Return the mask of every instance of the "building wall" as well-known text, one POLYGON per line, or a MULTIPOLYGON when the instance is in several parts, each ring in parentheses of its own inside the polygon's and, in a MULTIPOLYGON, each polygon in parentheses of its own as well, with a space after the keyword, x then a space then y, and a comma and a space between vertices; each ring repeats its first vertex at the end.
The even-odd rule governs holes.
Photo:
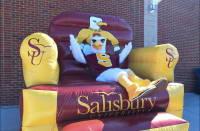
POLYGON ((1 0, 1 22, 0 26, 1 32, 0 37, 1 41, 0 48, 0 62, 1 66, 0 72, 1 76, 0 101, 0 105, 13 105, 18 104, 19 100, 19 95, 21 90, 24 86, 21 63, 19 52, 20 45, 23 39, 28 35, 34 32, 43 32, 47 33, 49 24, 53 17, 59 14, 64 11, 68 11, 73 12, 73 11, 84 12, 91 12, 99 14, 107 14, 112 15, 119 16, 127 20, 127 21, 132 27, 134 31, 134 41, 135 47, 143 47, 143 38, 144 34, 143 31, 144 11, 143 7, 144 3, 142 0, 123 0, 119 1, 113 0, 97 0, 99 1, 91 0, 50 0, 52 1, 46 0, 1 0))
POLYGON ((158 43, 164 43, 169 42, 176 46, 178 48, 180 56, 180 59, 175 71, 175 80, 177 81, 185 84, 185 88, 187 91, 191 91, 195 88, 194 81, 194 76, 192 70, 192 69, 196 67, 200 67, 200 39, 199 41, 200 36, 199 32, 200 26, 200 15, 200 6, 199 0, 160 0, 158 7, 158 43))

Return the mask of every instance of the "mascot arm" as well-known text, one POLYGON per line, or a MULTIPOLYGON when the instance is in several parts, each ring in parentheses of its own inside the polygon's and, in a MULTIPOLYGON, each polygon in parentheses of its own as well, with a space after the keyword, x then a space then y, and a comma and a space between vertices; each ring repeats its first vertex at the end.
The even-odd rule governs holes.
POLYGON ((114 46, 114 50, 115 52, 120 50, 119 43, 118 39, 110 33, 105 31, 103 31, 103 33, 105 36, 103 37, 106 37, 110 42, 111 40, 112 45, 114 46))
POLYGON ((91 33, 92 34, 91 30, 87 29, 84 29, 80 30, 80 31, 77 36, 76 39, 78 43, 81 43, 88 38, 88 35, 89 37, 91 33))
POLYGON ((83 53, 81 49, 81 48, 80 44, 78 44, 76 39, 75 39, 74 35, 70 34, 69 36, 70 38, 70 48, 72 52, 72 54, 75 60, 78 62, 85 64, 87 63, 83 53))
POLYGON ((132 49, 132 42, 130 42, 126 45, 125 46, 125 47, 121 52, 119 55, 119 62, 120 64, 124 62, 124 61, 127 57, 128 56, 132 49))

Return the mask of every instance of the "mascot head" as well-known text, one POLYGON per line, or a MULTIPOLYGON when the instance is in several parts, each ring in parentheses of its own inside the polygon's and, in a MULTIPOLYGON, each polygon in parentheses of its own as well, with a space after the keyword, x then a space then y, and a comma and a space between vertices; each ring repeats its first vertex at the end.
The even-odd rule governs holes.
POLYGON ((101 25, 102 26, 106 26, 108 24, 104 22, 103 23, 102 18, 98 18, 98 17, 91 16, 90 19, 90 29, 95 30, 100 30, 101 25))
POLYGON ((106 53, 106 43, 107 39, 99 34, 100 33, 94 33, 91 38, 91 43, 90 41, 91 45, 90 43, 93 52, 96 53, 106 53))

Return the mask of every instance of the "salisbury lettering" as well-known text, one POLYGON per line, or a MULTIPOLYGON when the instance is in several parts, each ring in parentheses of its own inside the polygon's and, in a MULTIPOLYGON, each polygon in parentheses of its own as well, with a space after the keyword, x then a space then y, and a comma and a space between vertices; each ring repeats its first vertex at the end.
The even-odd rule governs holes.
MULTIPOLYGON (((132 101, 127 100, 122 97, 122 94, 118 94, 113 92, 108 94, 104 92, 101 92, 97 94, 100 98, 99 101, 92 101, 89 99, 93 97, 87 96, 79 96, 78 99, 79 109, 78 107, 77 113, 82 115, 87 114, 100 113, 114 111, 132 110, 137 110, 138 112, 142 112, 145 108, 147 111, 151 111, 154 106, 155 106, 157 98, 155 97, 151 97, 143 98, 132 101), (117 95, 117 96, 118 99, 113 100, 109 100, 109 97, 112 95, 117 95)), ((114 97, 115 99, 116 97, 116 96, 114 97)))

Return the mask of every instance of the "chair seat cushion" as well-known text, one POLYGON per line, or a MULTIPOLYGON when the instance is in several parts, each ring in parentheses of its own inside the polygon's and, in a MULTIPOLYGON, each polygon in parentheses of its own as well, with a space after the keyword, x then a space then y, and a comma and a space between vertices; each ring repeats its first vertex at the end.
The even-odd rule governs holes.
POLYGON ((72 121, 93 118, 93 119, 100 118, 104 118, 114 116, 134 115, 138 114, 142 114, 146 112, 163 112, 167 110, 169 112, 182 112, 183 90, 183 85, 175 83, 168 86, 167 90, 162 90, 155 92, 150 93, 152 94, 147 94, 143 97, 139 99, 131 101, 128 100, 126 92, 119 84, 115 83, 102 83, 83 78, 82 83, 78 79, 66 84, 56 86, 52 85, 45 85, 35 86, 30 89, 24 89, 23 91, 21 109, 22 109, 23 127, 26 127, 35 125, 42 126, 42 124, 38 123, 42 117, 46 122, 44 123, 49 123, 49 117, 54 118, 54 125, 59 125, 68 121, 72 121))
POLYGON ((103 83, 90 80, 83 79, 82 82, 78 80, 71 81, 71 83, 66 84, 68 85, 52 86, 44 85, 32 87, 32 92, 27 92, 30 94, 34 94, 36 89, 38 92, 53 91, 57 93, 57 123, 61 123, 65 121, 71 120, 86 119, 91 117, 95 118, 100 117, 116 116, 135 114, 146 112, 161 111, 166 111, 169 102, 169 98, 167 90, 161 90, 152 92, 146 95, 140 99, 129 101, 125 89, 116 83, 103 83))

